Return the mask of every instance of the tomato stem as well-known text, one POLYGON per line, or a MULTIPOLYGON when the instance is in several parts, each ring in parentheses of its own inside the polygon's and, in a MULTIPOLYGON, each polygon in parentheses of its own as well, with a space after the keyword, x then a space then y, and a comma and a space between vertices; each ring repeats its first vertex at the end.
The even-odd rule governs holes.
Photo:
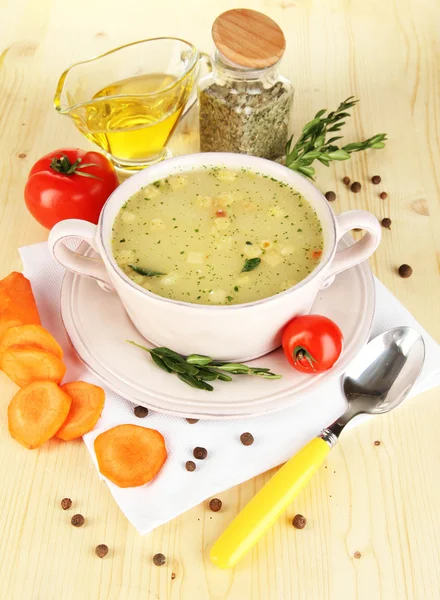
POLYGON ((68 157, 64 153, 58 158, 55 156, 51 161, 50 168, 59 173, 69 176, 75 174, 85 177, 93 178, 100 180, 101 178, 89 173, 82 172, 80 169, 91 166, 99 166, 93 163, 81 164, 82 160, 83 159, 79 158, 73 163, 71 163, 68 157))
POLYGON ((317 362, 317 361, 304 347, 300 346, 296 346, 293 351, 293 355, 295 363, 300 362, 304 359, 306 359, 310 365, 313 370, 316 370, 313 364, 317 362))

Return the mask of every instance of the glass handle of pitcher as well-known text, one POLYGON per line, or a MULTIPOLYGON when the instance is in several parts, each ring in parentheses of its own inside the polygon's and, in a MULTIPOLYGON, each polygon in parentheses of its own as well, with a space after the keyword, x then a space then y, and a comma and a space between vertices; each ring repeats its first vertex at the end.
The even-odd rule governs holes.
MULTIPOLYGON (((181 116, 182 120, 186 116, 196 103, 197 99, 197 83, 201 76, 200 67, 199 68, 199 72, 194 83, 193 88, 188 99, 184 110, 181 116)), ((207 69, 207 73, 212 72, 213 68, 211 59, 209 55, 205 52, 201 52, 198 61, 199 65, 204 61, 207 69)))

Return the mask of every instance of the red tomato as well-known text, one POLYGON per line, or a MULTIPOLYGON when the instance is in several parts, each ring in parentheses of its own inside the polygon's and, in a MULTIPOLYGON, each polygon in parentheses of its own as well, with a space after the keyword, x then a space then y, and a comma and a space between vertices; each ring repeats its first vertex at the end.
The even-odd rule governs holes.
POLYGON ((343 336, 341 331, 335 323, 326 317, 318 315, 305 315, 292 319, 283 332, 282 343, 285 355, 290 364, 299 371, 310 373, 317 373, 329 370, 340 356, 343 344, 343 336))
POLYGON ((119 184, 116 173, 110 161, 103 155, 97 152, 89 152, 74 148, 56 150, 44 156, 36 162, 30 171, 24 194, 27 207, 36 220, 45 227, 50 229, 58 222, 67 219, 74 218, 86 220, 96 224, 103 206, 109 196, 119 184))

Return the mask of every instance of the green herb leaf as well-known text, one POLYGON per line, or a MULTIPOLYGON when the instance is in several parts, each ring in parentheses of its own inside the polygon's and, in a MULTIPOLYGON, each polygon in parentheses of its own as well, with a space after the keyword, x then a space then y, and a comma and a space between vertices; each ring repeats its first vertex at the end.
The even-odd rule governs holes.
POLYGON ((155 354, 151 353, 150 354, 152 359, 155 363, 158 366, 163 370, 169 373, 172 373, 173 371, 162 359, 162 358, 155 354))
POLYGON ((232 377, 229 376, 224 373, 219 373, 218 378, 219 380, 229 382, 233 381, 232 377))
POLYGON ((170 349, 165 347, 157 347, 153 349, 150 351, 160 356, 165 356, 173 359, 180 362, 185 362, 185 360, 181 355, 170 349))
POLYGON ((261 262, 261 259, 257 257, 257 258, 246 259, 243 267, 241 272, 246 272, 254 270, 261 262))
POLYGON ((161 272, 154 271, 147 268, 143 268, 135 265, 129 264, 128 266, 137 273, 144 276, 151 277, 159 276, 161 275, 165 275, 165 273, 161 272))
POLYGON ((197 375, 197 379, 201 379, 204 381, 214 381, 219 378, 219 374, 214 372, 203 369, 200 369, 197 375))
POLYGON ((327 156, 331 159, 334 160, 346 160, 350 158, 350 154, 346 151, 342 149, 337 150, 332 152, 329 152, 327 156))
POLYGON ((243 364, 237 363, 226 363, 218 367, 219 369, 223 371, 232 372, 237 374, 239 373, 248 374, 251 370, 252 369, 248 366, 243 364))
POLYGON ((186 358, 186 362, 190 364, 204 366, 209 364, 213 361, 210 357, 202 355, 195 354, 191 354, 186 358))
MULTIPOLYGON (((174 361, 168 357, 166 356, 161 356, 163 357, 159 357, 165 364, 170 370, 170 372, 181 373, 185 373, 187 372, 184 366, 182 365, 186 364, 186 363, 174 361)), ((157 356, 156 354, 152 354, 152 356, 157 356)))
POLYGON ((208 391, 213 391, 214 388, 210 385, 202 380, 185 373, 177 373, 178 376, 182 381, 195 388, 208 391))

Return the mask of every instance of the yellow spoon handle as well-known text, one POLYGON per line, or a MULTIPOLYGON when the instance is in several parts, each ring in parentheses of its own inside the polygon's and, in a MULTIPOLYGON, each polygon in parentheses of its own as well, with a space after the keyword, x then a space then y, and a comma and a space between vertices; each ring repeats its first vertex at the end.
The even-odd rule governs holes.
POLYGON ((213 563, 222 568, 229 568, 234 566, 254 545, 275 522, 293 500, 306 485, 325 459, 330 450, 330 446, 321 438, 317 437, 310 442, 297 454, 286 463, 280 469, 243 509, 214 544, 211 550, 210 556, 213 563))

